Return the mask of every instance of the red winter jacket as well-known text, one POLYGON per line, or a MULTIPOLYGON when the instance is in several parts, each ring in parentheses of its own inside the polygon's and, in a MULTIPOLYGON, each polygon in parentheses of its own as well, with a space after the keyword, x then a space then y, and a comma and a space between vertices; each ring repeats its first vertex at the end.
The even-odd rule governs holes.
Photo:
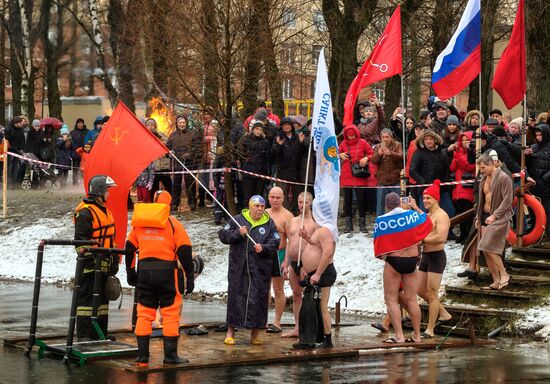
POLYGON ((367 178, 357 178, 352 175, 351 170, 350 159, 353 164, 358 163, 362 158, 366 156, 370 162, 373 152, 372 148, 365 140, 360 138, 360 133, 358 128, 355 125, 351 124, 344 128, 343 135, 344 133, 344 138, 339 147, 339 153, 346 153, 350 156, 348 160, 341 160, 341 168, 340 183, 341 187, 369 186, 367 178), (350 140, 347 136, 349 131, 355 131, 355 139, 350 140))
MULTIPOLYGON (((457 147, 454 153, 454 157, 450 165, 450 171, 455 173, 455 181, 462 181, 464 173, 469 173, 473 178, 475 175, 475 164, 470 164, 467 159, 467 148, 462 148, 462 137, 466 136, 471 140, 473 131, 461 132, 457 139, 457 147)), ((473 183, 467 185, 470 187, 465 187, 458 183, 452 191, 452 197, 453 201, 460 200, 467 200, 473 202, 474 200, 473 187, 473 183)))

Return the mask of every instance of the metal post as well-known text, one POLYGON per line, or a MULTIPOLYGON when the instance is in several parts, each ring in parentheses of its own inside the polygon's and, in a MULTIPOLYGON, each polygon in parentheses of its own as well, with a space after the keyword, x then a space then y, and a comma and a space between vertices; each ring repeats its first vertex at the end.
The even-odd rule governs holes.
POLYGON ((100 285, 101 277, 101 266, 104 256, 105 255, 100 254, 96 254, 95 257, 94 282, 93 294, 92 307, 92 313, 91 320, 92 324, 98 335, 100 340, 105 340, 105 336, 98 323, 98 309, 100 305, 100 299, 101 289, 100 285))
POLYGON ((406 123, 405 111, 406 109, 405 105, 404 92, 403 76, 401 73, 400 78, 401 96, 402 116, 401 121, 402 119, 402 136, 403 144, 402 148, 403 158, 403 168, 401 172, 400 181, 400 194, 402 197, 406 196, 406 188, 407 184, 406 171, 406 123))
POLYGON ((7 196, 8 174, 8 140, 4 138, 3 145, 3 189, 2 193, 3 197, 3 218, 6 219, 7 215, 7 196))
MULTIPOLYGON (((521 165, 520 186, 518 200, 516 220, 517 242, 518 243, 514 245, 518 247, 523 247, 524 223, 524 204, 525 182, 525 151, 527 147, 526 144, 526 129, 524 124, 522 124, 521 131, 521 165)), ((527 120, 526 103, 526 95, 524 95, 523 102, 523 108, 524 122, 528 121, 527 120)))
POLYGON ((24 353, 25 356, 29 356, 31 350, 35 343, 36 339, 36 332, 38 313, 38 307, 40 292, 41 275, 42 273, 43 257, 44 247, 46 242, 43 239, 39 244, 37 253, 37 257, 35 275, 32 306, 31 318, 31 322, 28 341, 27 346, 24 353))
POLYGON ((72 351, 72 347, 74 338, 74 334, 76 325, 77 305, 77 301, 80 288, 81 281, 83 270, 84 261, 86 257, 84 253, 86 249, 80 249, 78 253, 77 261, 76 266, 73 292, 72 296, 70 314, 68 334, 67 333, 66 349, 63 361, 67 365, 69 362, 72 351))

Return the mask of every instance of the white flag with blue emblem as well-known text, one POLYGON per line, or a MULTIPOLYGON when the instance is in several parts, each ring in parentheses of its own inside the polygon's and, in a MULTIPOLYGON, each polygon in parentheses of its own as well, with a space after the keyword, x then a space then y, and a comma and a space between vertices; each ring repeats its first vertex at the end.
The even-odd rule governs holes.
POLYGON ((336 242, 338 237, 337 219, 338 215, 340 180, 340 166, 337 139, 335 133, 331 97, 323 47, 319 55, 316 83, 314 108, 312 120, 312 131, 313 145, 316 152, 316 172, 314 188, 315 196, 312 205, 312 211, 314 219, 319 225, 329 228, 336 242))

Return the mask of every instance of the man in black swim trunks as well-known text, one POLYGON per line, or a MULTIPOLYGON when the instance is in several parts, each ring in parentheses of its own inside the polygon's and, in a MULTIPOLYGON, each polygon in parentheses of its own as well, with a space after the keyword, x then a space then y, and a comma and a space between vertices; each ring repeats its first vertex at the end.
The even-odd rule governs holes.
POLYGON ((333 348, 331 337, 331 326, 332 320, 328 308, 331 287, 335 282, 337 274, 333 264, 333 258, 335 250, 335 243, 331 232, 327 227, 319 226, 310 237, 305 229, 300 229, 300 235, 307 243, 302 255, 301 261, 303 266, 300 271, 300 276, 302 280, 309 278, 309 282, 314 285, 318 285, 321 289, 320 307, 323 316, 324 340, 319 347, 322 348, 333 348))
MULTIPOLYGON (((428 236, 424 239, 421 259, 419 267, 420 277, 419 290, 418 294, 429 304, 429 320, 425 331, 421 333, 421 338, 428 339, 434 337, 434 329, 437 321, 443 322, 449 321, 452 317, 440 303, 438 294, 441 283, 442 275, 446 265, 446 256, 444 248, 450 225, 450 220, 446 212, 439 206, 440 192, 440 181, 436 179, 432 185, 424 190, 423 195, 423 202, 433 225, 432 230, 428 236)), ((417 206, 411 207, 421 212, 417 206)))

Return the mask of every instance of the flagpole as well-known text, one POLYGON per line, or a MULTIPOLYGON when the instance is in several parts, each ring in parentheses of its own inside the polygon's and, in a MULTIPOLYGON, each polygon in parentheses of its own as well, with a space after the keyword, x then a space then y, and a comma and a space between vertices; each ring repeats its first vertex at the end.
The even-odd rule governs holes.
MULTIPOLYGON (((223 211, 233 220, 238 227, 242 226, 226 209, 220 201, 216 199, 216 198, 200 181, 197 176, 194 175, 186 166, 174 153, 170 152, 170 156, 180 164, 186 172, 190 174, 195 180, 199 186, 203 188, 208 195, 212 198, 214 202, 218 204, 223 211)), ((257 244, 247 232, 247 236, 252 242, 255 246, 257 244)))
POLYGON ((406 174, 406 119, 405 115, 406 109, 405 103, 404 90, 403 76, 404 75, 400 74, 400 85, 401 97, 402 115, 401 119, 402 123, 402 135, 403 143, 402 147, 403 159, 403 169, 401 173, 401 184, 400 182, 401 195, 402 197, 406 196, 406 187, 407 183, 406 174))
MULTIPOLYGON (((525 182, 525 164, 526 136, 526 129, 523 123, 520 129, 521 139, 521 163, 520 184, 518 200, 518 206, 516 218, 517 238, 517 247, 523 247, 524 223, 524 204, 525 182)), ((524 122, 526 121, 527 115, 526 98, 526 94, 524 94, 523 101, 523 110, 524 122)))
MULTIPOLYGON (((307 200, 307 189, 309 177, 310 166, 311 150, 313 139, 310 134, 310 138, 308 147, 308 151, 306 171, 304 185, 304 192, 303 205, 301 217, 301 222, 300 229, 302 229, 304 225, 305 217, 305 208, 307 200)), ((298 257, 297 266, 299 267, 301 263, 301 254, 302 236, 299 236, 299 240, 298 257)))

